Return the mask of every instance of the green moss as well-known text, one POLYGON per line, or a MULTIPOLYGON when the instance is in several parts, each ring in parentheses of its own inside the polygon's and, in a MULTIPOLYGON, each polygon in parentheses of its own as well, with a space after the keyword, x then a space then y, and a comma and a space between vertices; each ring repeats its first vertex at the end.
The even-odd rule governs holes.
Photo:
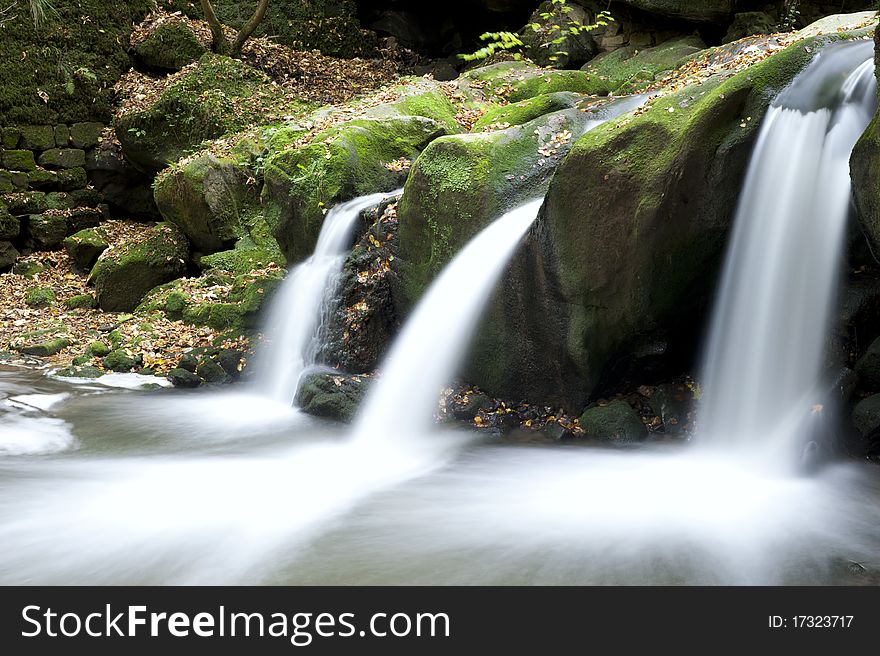
POLYGON ((573 107, 584 97, 579 94, 562 92, 558 93, 541 95, 518 102, 506 105, 492 107, 474 124, 473 131, 479 132, 493 125, 507 127, 526 123, 549 113, 573 107))
POLYGON ((280 101, 281 95, 273 91, 268 78, 261 72, 233 59, 208 53, 201 57, 197 65, 163 91, 149 109, 125 115, 116 121, 116 132, 128 157, 141 168, 157 171, 191 151, 204 141, 239 131, 260 120, 265 110, 263 106, 268 94, 275 93, 280 101))
POLYGON ((69 342, 67 338, 63 337, 59 337, 54 339, 39 343, 22 346, 17 349, 21 354, 30 355, 41 357, 46 357, 54 355, 58 353, 69 346, 69 342))
POLYGON ((135 47, 134 53, 145 65, 154 68, 169 70, 179 70, 188 64, 197 60, 205 53, 205 49, 188 26, 183 21, 170 21, 160 25, 153 33, 135 47))
POLYGON ((115 372, 128 372, 142 364, 142 358, 133 356, 128 352, 121 348, 112 351, 103 358, 102 362, 105 368, 115 372))
POLYGON ((647 430, 634 409, 626 401, 616 400, 604 406, 595 406, 586 410, 579 418, 579 422, 585 437, 616 443, 627 443, 640 441, 647 436, 647 430))
POLYGON ((32 171, 36 168, 36 164, 33 152, 26 150, 6 150, 2 152, 2 163, 4 168, 16 171, 32 171))
POLYGON ((87 348, 85 354, 91 357, 104 357, 110 354, 111 350, 103 341, 96 340, 90 343, 87 348))
POLYGON ((84 366, 76 365, 58 370, 57 375, 61 377, 74 378, 83 378, 94 379, 104 375, 105 372, 95 367, 86 365, 84 366))
POLYGON ((96 307, 97 303, 94 297, 88 293, 71 297, 65 300, 64 303, 65 307, 69 309, 91 309, 96 307))
POLYGON ((283 257, 279 252, 273 252, 268 249, 256 248, 238 248, 203 257, 200 262, 203 269, 219 269, 230 272, 236 275, 240 275, 275 264, 282 267, 285 263, 283 257))
POLYGON ((35 278, 40 273, 45 270, 45 266, 36 261, 30 260, 31 261, 19 262, 13 268, 13 272, 14 274, 29 278, 35 278))
POLYGON ((113 96, 112 87, 122 73, 130 68, 131 63, 126 50, 132 25, 139 22, 153 7, 151 0, 125 0, 110 3, 97 0, 56 0, 52 3, 57 11, 39 29, 35 27, 26 6, 17 6, 11 19, 5 20, 0 41, 0 61, 4 62, 0 76, 0 125, 53 125, 85 120, 109 121, 113 96), (48 99, 45 103, 39 92, 48 99))
POLYGON ((56 294, 51 288, 45 287, 37 287, 29 290, 26 295, 25 302, 29 307, 37 308, 50 306, 56 300, 56 294))
POLYGON ((203 303, 187 306, 183 312, 183 320, 191 324, 208 326, 220 330, 244 331, 246 324, 243 310, 240 305, 233 303, 203 303))

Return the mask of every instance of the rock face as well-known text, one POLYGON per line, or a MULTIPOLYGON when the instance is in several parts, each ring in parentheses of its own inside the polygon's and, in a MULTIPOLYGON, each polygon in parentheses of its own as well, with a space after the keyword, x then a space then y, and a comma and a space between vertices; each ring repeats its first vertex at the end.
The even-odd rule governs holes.
POLYGON ((300 261, 311 254, 318 236, 326 208, 361 195, 391 190, 401 185, 405 176, 394 163, 403 160, 413 160, 435 139, 458 129, 454 119, 455 112, 448 100, 438 89, 422 93, 415 93, 396 103, 377 107, 365 117, 342 123, 316 135, 307 144, 295 149, 284 149, 283 144, 266 158, 262 199, 268 224, 290 262, 300 261))
POLYGON ((249 208, 259 208, 258 186, 249 171, 230 158, 220 159, 210 154, 204 154, 156 180, 154 193, 157 206, 165 219, 179 226, 200 252, 211 253, 233 245, 243 234, 243 218, 249 208))
POLYGON ((880 244, 880 112, 878 112, 854 148, 850 161, 851 176, 853 183, 853 196, 859 219, 875 248, 880 244))
MULTIPOLYGON (((722 249, 756 134, 769 102, 810 60, 822 43, 815 40, 799 43, 725 80, 718 77, 655 101, 648 110, 611 121, 576 140, 552 179, 541 215, 515 257, 486 314, 464 373, 468 381, 501 398, 527 398, 577 411, 585 405, 609 362, 663 327, 659 338, 699 324, 712 292, 722 249)), ((411 304, 447 257, 505 208, 499 199, 516 202, 512 190, 521 171, 505 171, 503 152, 479 146, 504 142, 504 132, 441 139, 430 146, 415 165, 400 205, 400 258, 408 265, 404 298, 411 304)), ((509 158, 520 165, 527 154, 509 158)))
POLYGON ((117 246, 104 252, 95 265, 89 277, 95 283, 97 301, 103 311, 132 311, 149 291, 155 287, 185 275, 188 255, 188 246, 185 236, 173 225, 165 223, 152 228, 140 240, 117 246))
POLYGON ((319 373, 307 376, 301 385, 297 395, 297 401, 303 411, 312 415, 349 423, 354 417, 360 404, 368 389, 368 381, 363 379, 339 376, 327 373, 319 373))
POLYGON ((245 98, 253 95, 259 86, 269 84, 269 79, 262 73, 236 60, 207 53, 200 59, 198 64, 161 93, 147 110, 126 114, 116 120, 116 132, 128 160, 145 172, 152 173, 162 169, 202 142, 239 129, 259 118, 259 107, 254 107, 243 116, 234 111, 230 98, 235 97, 245 98))

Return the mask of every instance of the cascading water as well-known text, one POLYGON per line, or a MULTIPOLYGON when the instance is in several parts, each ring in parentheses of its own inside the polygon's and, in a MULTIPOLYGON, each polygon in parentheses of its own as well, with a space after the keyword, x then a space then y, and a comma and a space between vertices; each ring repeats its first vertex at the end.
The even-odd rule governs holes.
POLYGON ((330 210, 324 220, 313 255, 293 269, 285 280, 273 304, 265 332, 272 340, 259 359, 256 369, 261 377, 258 384, 264 395, 280 403, 293 404, 299 380, 304 370, 314 363, 319 348, 318 337, 325 306, 334 295, 336 278, 343 266, 355 222, 362 211, 401 194, 401 189, 387 194, 372 194, 337 205, 330 210))
POLYGON ((543 201, 537 199, 520 206, 495 221, 467 244, 446 267, 430 288, 408 321, 382 366, 383 376, 366 398, 354 429, 355 439, 376 441, 388 436, 395 426, 402 426, 409 434, 424 432, 433 422, 434 412, 441 387, 453 377, 486 302, 518 243, 535 219, 543 201))
POLYGON ((762 126, 743 189, 712 322, 703 379, 704 394, 699 423, 701 440, 713 446, 739 449, 746 453, 774 452, 768 458, 779 464, 790 462, 800 440, 806 440, 826 401, 822 381, 823 351, 836 296, 850 202, 849 157, 856 142, 868 124, 877 104, 872 42, 829 47, 776 99, 762 126))

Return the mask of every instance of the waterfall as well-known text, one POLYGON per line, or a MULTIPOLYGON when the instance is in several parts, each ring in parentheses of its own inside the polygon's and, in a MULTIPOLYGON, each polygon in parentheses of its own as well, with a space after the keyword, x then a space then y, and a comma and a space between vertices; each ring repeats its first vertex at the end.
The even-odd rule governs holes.
POLYGON ((354 430, 355 439, 376 440, 400 426, 409 433, 423 433, 431 427, 441 387, 451 380, 467 348, 484 306, 520 240, 535 219, 543 201, 537 198, 507 213, 492 223, 467 244, 445 268, 422 299, 396 340, 382 367, 383 376, 369 392, 360 411, 354 430))
POLYGON ((827 397, 823 386, 823 363, 826 338, 836 301, 850 204, 849 157, 856 142, 868 124, 876 106, 876 81, 874 77, 873 42, 835 45, 823 51, 773 103, 763 123, 740 198, 713 316, 703 372, 704 397, 700 409, 699 433, 704 444, 767 456, 772 463, 787 464, 820 425, 827 397))
POLYGON ((286 278, 273 304, 265 332, 272 339, 260 356, 257 369, 261 376, 258 385, 264 396, 285 404, 293 404, 301 374, 305 369, 314 364, 320 346, 319 341, 320 326, 326 305, 334 295, 338 276, 342 269, 352 236, 353 227, 361 212, 399 195, 401 190, 388 193, 381 193, 360 197, 333 207, 324 219, 314 253, 306 260, 295 267, 286 278))

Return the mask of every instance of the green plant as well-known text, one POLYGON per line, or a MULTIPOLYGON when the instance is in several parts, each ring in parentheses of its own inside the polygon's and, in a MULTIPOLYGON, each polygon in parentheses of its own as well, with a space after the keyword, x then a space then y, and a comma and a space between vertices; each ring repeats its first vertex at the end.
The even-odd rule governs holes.
MULTIPOLYGON (((555 62, 570 53, 558 48, 568 38, 606 26, 615 20, 608 11, 600 11, 592 24, 585 24, 569 15, 575 10, 568 4, 568 0, 550 0, 550 11, 543 11, 538 15, 544 23, 532 22, 523 29, 533 30, 540 38, 540 47, 551 50, 550 60, 555 62)), ((486 59, 499 51, 514 51, 514 59, 521 59, 524 44, 519 35, 508 31, 488 32, 480 36, 481 41, 487 42, 485 46, 473 53, 457 55, 465 61, 474 61, 486 59)))
POLYGON ((784 0, 780 15, 779 22, 776 27, 779 32, 786 32, 794 30, 798 19, 801 13, 799 9, 800 4, 800 0, 784 0))
POLYGON ((50 19, 58 16, 58 12, 49 0, 29 0, 30 10, 34 26, 38 28, 44 25, 50 19))

